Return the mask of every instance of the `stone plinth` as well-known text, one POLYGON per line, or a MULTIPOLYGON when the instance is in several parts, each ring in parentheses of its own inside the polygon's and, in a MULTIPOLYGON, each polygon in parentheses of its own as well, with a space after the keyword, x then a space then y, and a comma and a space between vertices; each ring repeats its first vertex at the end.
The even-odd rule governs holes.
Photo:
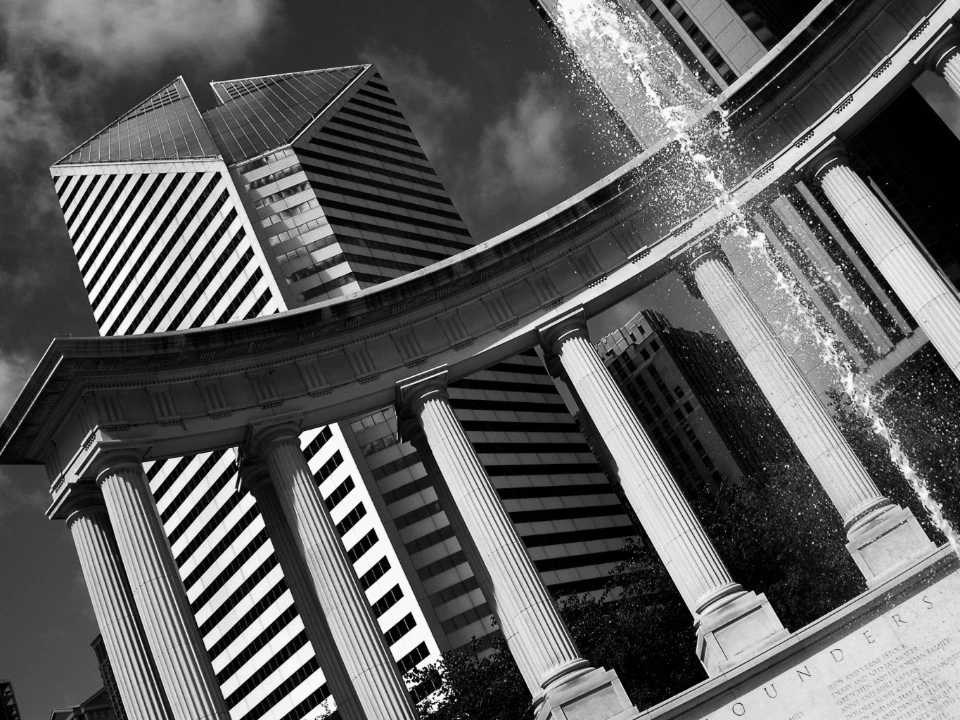
POLYGON ((757 658, 725 674, 705 682, 639 715, 642 720, 723 720, 742 717, 763 720, 955 720, 960 718, 960 615, 956 611, 956 598, 960 592, 960 562, 949 549, 942 547, 889 580, 795 633, 757 658))

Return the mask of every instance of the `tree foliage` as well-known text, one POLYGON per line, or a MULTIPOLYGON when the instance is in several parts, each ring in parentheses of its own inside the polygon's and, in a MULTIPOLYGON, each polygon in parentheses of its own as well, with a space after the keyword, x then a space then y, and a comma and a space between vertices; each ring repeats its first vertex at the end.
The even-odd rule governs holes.
MULTIPOLYGON (((787 629, 799 629, 864 591, 864 582, 846 550, 846 538, 838 514, 807 465, 796 455, 759 475, 725 487, 720 494, 692 498, 696 512, 735 579, 750 590, 765 593, 787 629)), ((559 609, 583 656, 596 666, 615 669, 634 703, 641 708, 652 706, 706 678, 696 657, 693 623, 663 565, 647 543, 630 544, 628 558, 616 568, 604 593, 565 599, 559 609)), ((917 468, 928 481, 949 518, 960 518, 960 413, 953 400, 960 394, 960 383, 932 351, 921 351, 885 382, 886 397, 881 409, 885 421, 893 427, 917 468)), ((420 706, 423 720, 531 720, 530 696, 502 638, 498 638, 481 659, 476 652, 447 653, 436 666, 417 672, 417 681, 442 685, 442 691, 420 706)), ((839 427, 882 492, 926 521, 924 509, 890 458, 888 446, 873 431, 869 422, 838 394, 832 404, 839 427)))

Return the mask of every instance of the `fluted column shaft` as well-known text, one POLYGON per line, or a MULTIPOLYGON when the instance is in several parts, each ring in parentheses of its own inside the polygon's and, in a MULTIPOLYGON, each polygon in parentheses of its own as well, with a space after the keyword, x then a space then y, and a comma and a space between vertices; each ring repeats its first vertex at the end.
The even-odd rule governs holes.
MULTIPOLYGON (((819 172, 824 192, 878 269, 916 320, 954 373, 960 377, 960 302, 945 279, 934 268, 872 190, 846 162, 845 158, 840 157, 819 172)), ((945 66, 948 79, 960 85, 960 60, 954 55, 945 66)))
POLYGON ((171 716, 147 643, 120 560, 105 507, 85 507, 74 512, 66 519, 78 553, 82 571, 103 641, 112 667, 127 716, 132 720, 168 720, 171 716))
POLYGON ((489 575, 498 615, 513 632, 510 648, 528 685, 535 694, 567 679, 571 674, 589 669, 588 663, 582 659, 549 594, 543 584, 493 486, 453 411, 445 390, 428 387, 411 404, 411 410, 420 421, 427 443, 452 499, 458 509, 489 575))
POLYGON ((137 609, 174 717, 178 720, 229 720, 229 715, 175 564, 141 465, 135 461, 121 461, 106 468, 98 478, 137 609))
POLYGON ((588 339, 585 326, 578 323, 559 334, 551 349, 558 356, 567 379, 573 385, 615 462, 623 491, 690 611, 696 616, 709 612, 713 605, 743 592, 739 584, 735 583, 668 469, 619 388, 588 339))
POLYGON ((882 495, 837 427, 807 380, 779 342, 756 306, 750 299, 716 249, 706 249, 694 262, 694 275, 697 287, 776 413, 840 514, 849 533, 892 504, 882 495))
POLYGON ((268 467, 278 499, 299 551, 309 571, 313 587, 348 675, 368 720, 416 720, 416 711, 365 596, 361 590, 330 515, 300 447, 298 431, 281 429, 263 437, 259 450, 268 467))
MULTIPOLYGON (((464 519, 461 509, 453 498, 448 484, 444 481, 442 472, 438 466, 423 431, 422 424, 413 415, 405 414, 401 417, 401 437, 410 441, 417 451, 419 457, 429 475, 436 480, 434 487, 438 501, 449 521, 463 553, 481 589, 485 600, 491 608, 512 655, 516 658, 523 651, 510 617, 500 613, 493 581, 486 567, 482 556, 464 519)), ((525 683, 531 695, 535 695, 541 690, 539 678, 530 674, 533 670, 533 664, 528 662, 517 662, 525 683)))
POLYGON ((329 626, 318 603, 309 575, 276 493, 269 482, 263 481, 251 484, 250 491, 254 496, 288 587, 308 637, 313 647, 337 706, 340 717, 344 720, 365 720, 365 716, 342 658, 334 645, 329 626))

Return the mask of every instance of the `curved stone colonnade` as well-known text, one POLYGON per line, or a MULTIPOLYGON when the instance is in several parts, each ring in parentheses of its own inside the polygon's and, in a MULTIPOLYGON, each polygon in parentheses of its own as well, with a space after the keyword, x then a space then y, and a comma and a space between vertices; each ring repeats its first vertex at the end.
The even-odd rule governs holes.
MULTIPOLYGON (((243 448, 242 476, 265 510, 272 505, 271 533, 284 548, 284 572, 299 578, 297 600, 309 634, 330 664, 327 673, 345 718, 415 718, 415 711, 348 565, 326 509, 293 439, 298 429, 334 422, 395 401, 409 414, 410 437, 427 449, 445 484, 440 496, 456 507, 457 528, 482 567, 483 585, 543 718, 589 713, 589 717, 626 719, 634 714, 616 676, 581 659, 447 401, 444 384, 540 343, 563 380, 583 399, 619 468, 624 491, 696 620, 699 656, 713 675, 770 647, 786 635, 771 605, 732 578, 585 335, 587 319, 675 267, 708 303, 832 500, 847 528, 850 552, 872 585, 932 548, 913 517, 881 495, 716 248, 722 212, 710 205, 674 144, 666 141, 569 201, 505 235, 426 269, 343 300, 231 326, 143 337, 55 340, 0 429, 0 462, 44 464, 51 480, 51 517, 66 519, 73 532, 106 644, 119 658, 118 680, 126 705, 154 718, 228 717, 142 476, 141 461, 235 446, 243 448), (691 183, 693 201, 709 209, 695 214, 663 202, 656 189, 676 176, 691 183)), ((955 373, 960 367, 960 303, 847 161, 841 141, 929 65, 960 91, 960 61, 952 27, 960 2, 854 0, 824 4, 722 100, 742 152, 731 171, 740 203, 765 195, 801 172, 813 176, 955 373)))

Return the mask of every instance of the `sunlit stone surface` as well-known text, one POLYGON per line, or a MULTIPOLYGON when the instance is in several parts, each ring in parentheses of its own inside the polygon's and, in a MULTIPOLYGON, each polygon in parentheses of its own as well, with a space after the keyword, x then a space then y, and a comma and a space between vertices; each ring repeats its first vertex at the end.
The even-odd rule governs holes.
POLYGON ((952 720, 960 717, 960 617, 956 612, 956 598, 960 590, 960 570, 956 556, 944 549, 885 584, 861 596, 800 631, 768 652, 720 679, 704 683, 639 716, 645 720, 716 720, 741 717, 768 720, 952 720))

